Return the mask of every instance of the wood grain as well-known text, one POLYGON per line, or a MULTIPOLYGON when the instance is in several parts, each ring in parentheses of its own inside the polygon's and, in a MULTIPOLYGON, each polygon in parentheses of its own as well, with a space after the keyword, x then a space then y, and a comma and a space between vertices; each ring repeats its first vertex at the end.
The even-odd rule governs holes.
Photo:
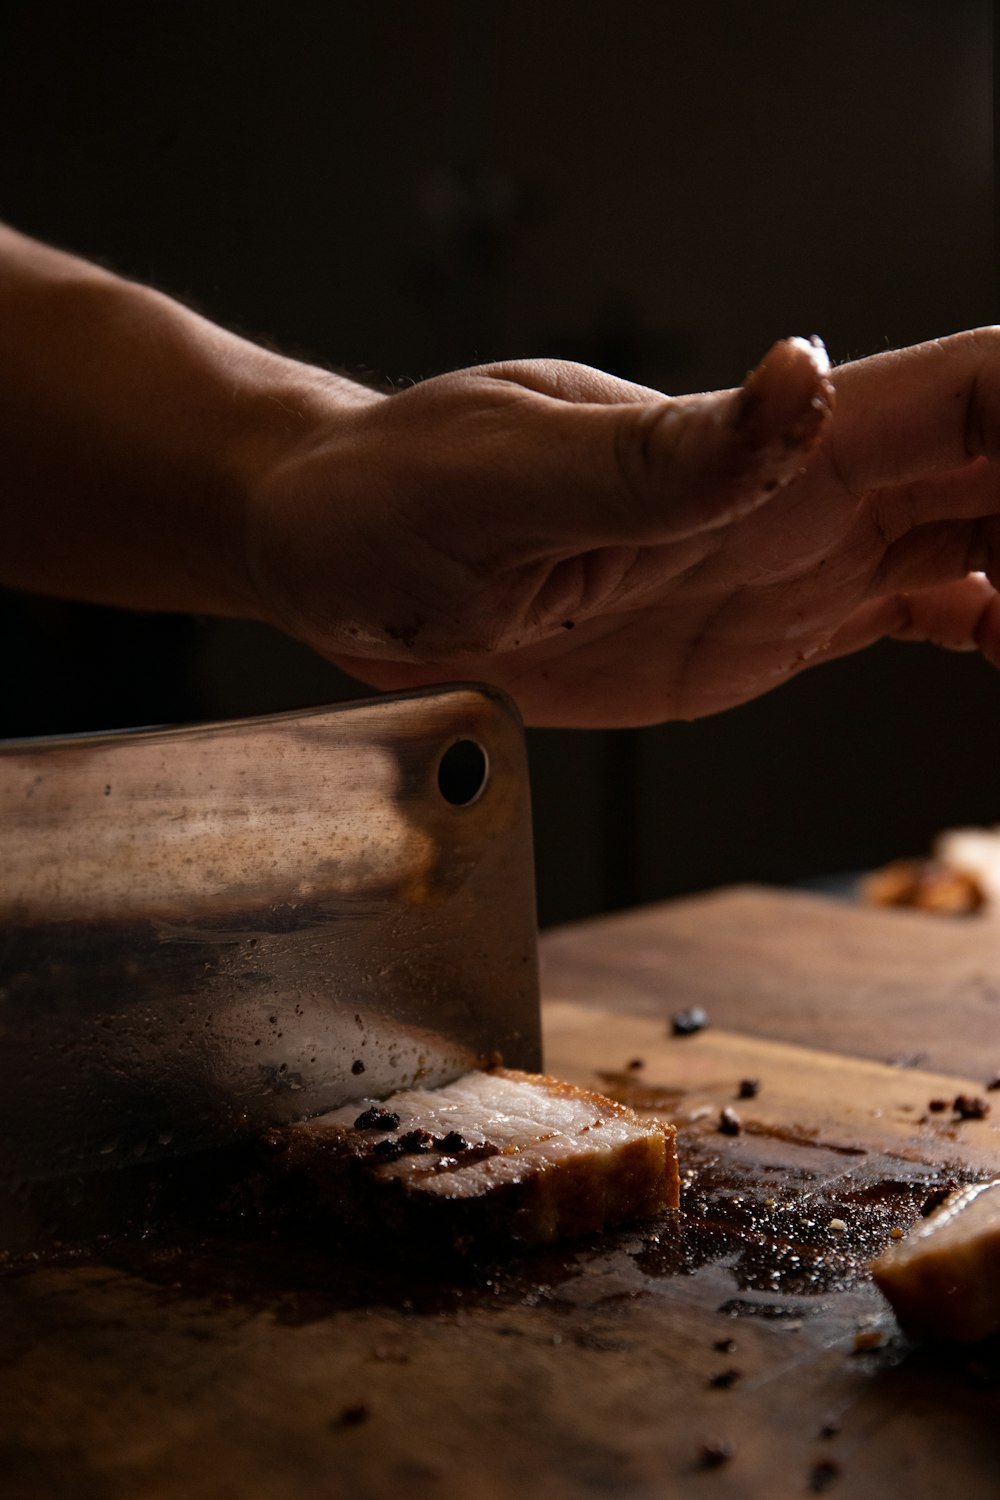
POLYGON ((571 926, 547 934, 542 945, 544 995, 652 1017, 693 1005, 705 1007, 715 1023, 741 1032, 886 1061, 917 1061, 924 1067, 982 1078, 1000 1067, 1000 923, 976 918, 946 919, 901 909, 867 909, 814 896, 753 887, 740 887, 571 926))
POLYGON ((306 1225, 297 1240, 191 1234, 112 1247, 88 1260, 23 1267, 0 1279, 0 1490, 5 1500, 303 1500, 444 1497, 448 1500, 589 1500, 595 1496, 776 1500, 808 1494, 825 1479, 844 1497, 994 1500, 997 1352, 919 1348, 902 1339, 864 1268, 895 1228, 906 1228, 936 1184, 1000 1170, 1000 1117, 962 1123, 926 1111, 928 1099, 981 1088, 1000 1030, 982 981, 991 942, 983 928, 847 910, 780 893, 742 891, 585 925, 546 937, 548 1066, 678 1121, 686 1176, 683 1212, 609 1237, 474 1265, 427 1268, 401 1243, 379 1262, 336 1255, 306 1225), (669 1010, 694 1001, 707 1005, 714 1024, 693 1038, 668 1035, 669 1010), (732 1455, 717 1468, 703 1468, 703 1444, 729 1443, 732 1455), (720 1134, 717 1113, 728 1103, 742 1116, 741 1134, 720 1134), (879 1348, 855 1352, 858 1327, 881 1334, 879 1348), (734 1099, 741 1077, 760 1078, 756 1099, 734 1099), (887 1058, 923 1055, 921 1067, 896 1068, 887 1058))

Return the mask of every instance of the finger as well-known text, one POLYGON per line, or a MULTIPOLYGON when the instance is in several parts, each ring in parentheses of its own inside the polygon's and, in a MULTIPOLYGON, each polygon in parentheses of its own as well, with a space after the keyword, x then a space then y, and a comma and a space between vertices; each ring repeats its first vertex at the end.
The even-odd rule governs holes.
POLYGON ((1000 666, 1000 597, 984 574, 975 573, 944 585, 912 592, 900 591, 869 602, 858 608, 839 629, 821 653, 811 659, 810 665, 858 651, 885 637, 905 641, 929 642, 954 651, 980 651, 992 664, 1000 666))
POLYGON ((963 467, 935 477, 876 489, 867 495, 860 509, 859 518, 868 521, 884 544, 891 544, 914 528, 943 520, 967 520, 995 516, 1000 510, 1000 465, 981 458, 963 467))
POLYGON ((977 457, 1000 458, 1000 327, 971 331, 842 366, 833 375, 838 410, 837 421, 828 434, 824 449, 843 484, 856 496, 888 483, 923 478, 962 466, 977 457))
POLYGON ((500 366, 480 373, 529 384, 547 403, 522 410, 519 438, 526 439, 534 460, 533 527, 544 548, 665 543, 714 529, 756 508, 801 472, 830 414, 832 400, 826 352, 818 341, 792 339, 776 344, 739 390, 673 400, 632 386, 625 401, 613 393, 624 384, 577 367, 531 361, 530 367, 500 366))
POLYGON ((914 528, 887 549, 868 589, 869 595, 881 595, 902 590, 920 589, 957 580, 972 572, 983 572, 994 578, 1000 571, 1000 518, 992 517, 960 521, 933 522, 914 528))

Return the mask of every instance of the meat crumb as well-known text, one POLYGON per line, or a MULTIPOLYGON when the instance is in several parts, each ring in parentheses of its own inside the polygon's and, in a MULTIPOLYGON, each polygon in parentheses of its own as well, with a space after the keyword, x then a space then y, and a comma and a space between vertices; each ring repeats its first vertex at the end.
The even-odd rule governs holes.
POLYGON ((710 1378, 708 1384, 711 1389, 731 1389, 740 1379, 743 1373, 734 1367, 726 1370, 718 1372, 710 1378))
POLYGON ((881 1346, 883 1339, 881 1330, 870 1328, 856 1330, 854 1337, 854 1352, 868 1352, 881 1346))
POLYGON ((671 1018, 671 1029, 674 1036, 686 1036, 695 1034, 706 1028, 709 1024, 709 1018, 707 1013, 702 1007, 692 1007, 675 1012, 671 1018))
POLYGON ((720 1114, 718 1128, 719 1132, 731 1136, 739 1135, 742 1131, 742 1122, 738 1114, 731 1107, 725 1107, 720 1114))
POLYGON ((702 1443, 700 1451, 700 1467, 707 1469, 712 1469, 720 1467, 729 1462, 733 1456, 734 1450, 731 1444, 722 1440, 712 1439, 702 1443))
POLYGON ((831 1232, 835 1234, 844 1234, 847 1229, 847 1224, 843 1219, 834 1217, 830 1220, 828 1227, 831 1232))
POLYGON ((836 1481, 840 1474, 840 1466, 832 1459, 822 1459, 815 1463, 810 1472, 808 1485, 810 1492, 821 1493, 829 1489, 836 1481))
POLYGON ((904 1236, 904 1230, 898 1226, 894 1226, 890 1231, 890 1238, 894 1240, 901 1240, 904 1236))
POLYGON ((761 1084, 759 1079, 753 1078, 743 1078, 739 1083, 737 1096, 741 1099, 748 1099, 755 1098, 760 1091, 761 1084))
POLYGON ((398 1114, 372 1106, 360 1114, 354 1121, 354 1128, 363 1131, 370 1130, 388 1132, 397 1128, 401 1122, 398 1114))
POLYGON ((990 1112, 990 1104, 979 1096, 960 1094, 955 1099, 953 1105, 954 1112, 963 1120, 977 1120, 984 1119, 990 1112))

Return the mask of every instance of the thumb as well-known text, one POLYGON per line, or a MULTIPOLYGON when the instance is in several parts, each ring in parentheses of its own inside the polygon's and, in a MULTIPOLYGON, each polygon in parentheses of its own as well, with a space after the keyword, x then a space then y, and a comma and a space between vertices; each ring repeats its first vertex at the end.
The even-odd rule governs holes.
MULTIPOLYGON (((833 391, 825 348, 818 339, 791 338, 776 344, 737 390, 670 398, 577 366, 531 362, 530 385, 537 394, 550 399, 535 436, 545 443, 535 477, 540 480, 535 519, 555 545, 568 539, 583 545, 666 543, 722 526, 756 508, 800 473, 833 408, 833 391), (573 485, 560 466, 572 455, 573 485)), ((529 385, 528 371, 515 365, 504 370, 505 378, 529 385)))

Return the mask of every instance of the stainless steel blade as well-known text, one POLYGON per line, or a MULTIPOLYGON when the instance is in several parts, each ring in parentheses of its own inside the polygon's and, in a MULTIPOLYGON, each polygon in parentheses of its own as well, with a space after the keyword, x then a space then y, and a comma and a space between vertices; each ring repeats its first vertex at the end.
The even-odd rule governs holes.
POLYGON ((462 687, 233 723, 0 745, 0 1182, 11 1187, 226 1143, 368 1094, 383 1095, 414 1082, 436 1085, 500 1053, 509 1065, 538 1067, 540 1043, 528 781, 520 722, 508 700, 488 690, 462 687))

